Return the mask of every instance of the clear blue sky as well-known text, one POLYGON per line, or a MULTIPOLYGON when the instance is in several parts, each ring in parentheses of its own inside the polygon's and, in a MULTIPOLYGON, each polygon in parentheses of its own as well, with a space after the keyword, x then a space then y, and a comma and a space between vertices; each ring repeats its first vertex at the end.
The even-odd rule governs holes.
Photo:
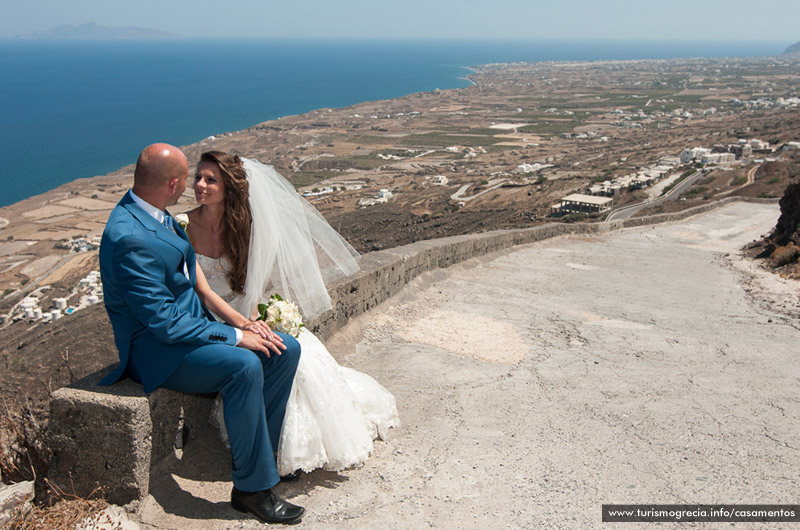
POLYGON ((548 39, 646 39, 770 41, 792 43, 800 41, 800 0, 778 0, 762 3, 749 0, 368 0, 134 0, 0 0, 0 38, 48 29, 58 25, 94 22, 103 26, 136 26, 163 30, 189 37, 347 38, 548 39))

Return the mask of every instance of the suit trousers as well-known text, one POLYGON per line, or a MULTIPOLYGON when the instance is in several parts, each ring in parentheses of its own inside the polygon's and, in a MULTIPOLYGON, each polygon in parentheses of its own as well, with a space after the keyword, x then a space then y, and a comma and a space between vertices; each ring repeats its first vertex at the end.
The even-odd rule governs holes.
POLYGON ((224 416, 233 458, 232 478, 235 487, 241 491, 252 492, 270 488, 280 481, 275 461, 282 424, 300 356, 300 345, 292 336, 280 334, 287 348, 279 356, 272 351, 269 359, 265 354, 230 345, 207 345, 198 347, 188 354, 175 372, 160 387, 184 392, 203 393, 221 392, 223 396, 224 416))

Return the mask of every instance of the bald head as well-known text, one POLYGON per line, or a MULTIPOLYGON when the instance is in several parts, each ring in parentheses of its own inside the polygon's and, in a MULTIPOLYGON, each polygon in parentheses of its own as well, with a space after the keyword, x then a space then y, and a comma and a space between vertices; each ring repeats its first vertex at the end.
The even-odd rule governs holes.
POLYGON ((134 193, 148 202, 162 209, 176 202, 185 189, 188 172, 188 165, 186 157, 177 147, 162 143, 158 143, 147 146, 141 153, 137 162, 134 174, 134 193))

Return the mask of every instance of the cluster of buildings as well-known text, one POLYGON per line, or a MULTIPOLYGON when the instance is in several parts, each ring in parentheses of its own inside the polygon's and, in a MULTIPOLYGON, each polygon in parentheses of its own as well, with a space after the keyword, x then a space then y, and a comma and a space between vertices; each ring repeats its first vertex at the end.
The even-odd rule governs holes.
MULTIPOLYGON (((39 296, 33 295, 27 297, 20 301, 11 312, 11 318, 15 321, 20 320, 39 321, 47 323, 55 321, 80 309, 99 303, 104 295, 99 271, 92 271, 84 278, 80 280, 78 286, 69 297, 52 298, 51 307, 45 308, 41 307, 43 301, 39 296), (76 295, 80 298, 76 305, 69 305, 69 299, 76 295)), ((9 316, 4 314, 3 324, 7 323, 9 316)))
POLYGON ((762 155, 772 153, 774 150, 767 141, 756 139, 740 139, 737 144, 720 145, 722 144, 715 145, 711 148, 696 147, 684 149, 681 153, 680 158, 681 163, 687 163, 698 162, 704 165, 728 165, 734 163, 736 160, 747 159, 755 155, 762 155))
MULTIPOLYGON (((658 164, 621 177, 594 184, 587 189, 586 194, 570 194, 551 206, 551 215, 562 215, 569 212, 592 213, 607 211, 611 208, 614 197, 625 191, 639 189, 653 185, 681 164, 699 163, 703 165, 715 165, 724 166, 732 164, 737 160, 748 159, 756 155, 762 155, 775 152, 768 142, 758 139, 740 139, 736 144, 715 145, 711 148, 695 147, 683 149, 679 158, 665 158, 660 160, 658 164)), ((800 142, 788 142, 783 147, 784 151, 800 150, 800 142)))
POLYGON ((589 131, 584 133, 573 133, 565 132, 561 134, 561 137, 567 139, 576 139, 580 140, 589 139, 593 139, 602 142, 609 142, 609 137, 605 136, 599 136, 596 131, 589 131))
POLYGON ((800 106, 800 98, 794 97, 785 98, 781 97, 774 99, 766 97, 750 100, 740 100, 735 98, 728 100, 732 105, 741 106, 748 110, 764 108, 792 108, 800 106))
POLYGON ((72 249, 70 249, 74 252, 85 252, 97 250, 99 249, 101 241, 101 236, 97 235, 90 238, 86 237, 77 237, 71 241, 72 249))
POLYGON ((614 198, 624 191, 640 189, 651 186, 673 171, 680 162, 675 158, 666 158, 661 160, 655 165, 640 169, 636 172, 599 183, 594 184, 588 188, 585 194, 578 193, 569 195, 560 199, 558 203, 551 205, 550 215, 557 216, 572 212, 579 213, 596 213, 608 211, 613 204, 614 198))
MULTIPOLYGON (((479 146, 477 147, 468 147, 464 148, 464 158, 473 158, 480 154, 486 154, 487 152, 484 147, 479 146)), ((457 146, 450 146, 445 148, 445 151, 455 153, 461 152, 462 148, 457 146)))
POLYGON ((623 191, 639 189, 653 185, 674 169, 675 164, 671 164, 661 160, 659 164, 646 168, 641 169, 634 173, 608 180, 593 185, 587 190, 587 194, 593 196, 603 196, 612 197, 618 195, 623 191))
POLYGON ((98 250, 101 242, 101 236, 97 235, 90 238, 82 236, 76 237, 68 241, 63 241, 56 244, 55 248, 66 250, 77 253, 98 250))
POLYGON ((302 196, 308 198, 312 198, 330 194, 336 191, 337 189, 342 190, 357 190, 362 189, 365 184, 363 181, 329 181, 330 185, 322 188, 314 188, 313 190, 302 193, 302 196))
MULTIPOLYGON (((682 108, 678 108, 670 111, 655 109, 647 111, 640 109, 633 111, 627 111, 620 109, 615 109, 611 114, 619 118, 611 123, 621 128, 636 129, 643 128, 643 124, 650 124, 657 120, 686 120, 694 117, 693 111, 682 108)), ((718 110, 714 107, 706 109, 699 109, 696 111, 704 115, 715 114, 718 110)), ((672 103, 672 100, 660 100, 653 100, 657 104, 661 104, 672 103)))

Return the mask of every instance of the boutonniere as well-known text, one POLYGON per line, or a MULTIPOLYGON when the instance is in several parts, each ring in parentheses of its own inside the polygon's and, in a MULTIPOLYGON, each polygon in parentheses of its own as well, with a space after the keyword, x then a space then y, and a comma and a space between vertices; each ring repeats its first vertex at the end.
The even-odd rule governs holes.
POLYGON ((189 223, 189 218, 187 214, 183 213, 174 216, 174 220, 175 220, 182 230, 186 231, 187 228, 189 223))

